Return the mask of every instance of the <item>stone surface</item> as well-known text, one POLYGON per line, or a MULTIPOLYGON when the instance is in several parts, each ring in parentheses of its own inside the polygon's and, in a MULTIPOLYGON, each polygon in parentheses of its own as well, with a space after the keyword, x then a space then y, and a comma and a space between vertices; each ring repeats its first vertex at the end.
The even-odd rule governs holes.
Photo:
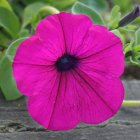
MULTIPOLYGON (((22 98, 16 101, 12 102, 8 102, 3 99, 2 95, 0 95, 0 140, 48 140, 46 139, 53 140, 106 140, 139 140, 140 138, 140 107, 134 108, 132 108, 122 107, 118 114, 110 120, 103 123, 104 124, 96 125, 91 125, 81 124, 74 129, 69 131, 58 132, 50 131, 46 130, 39 125, 31 119, 27 112, 26 107, 26 99, 22 98)), ((135 99, 140 99, 140 81, 134 80, 130 80, 132 81, 124 81, 125 90, 126 94, 125 98, 128 99, 134 100, 135 99)))

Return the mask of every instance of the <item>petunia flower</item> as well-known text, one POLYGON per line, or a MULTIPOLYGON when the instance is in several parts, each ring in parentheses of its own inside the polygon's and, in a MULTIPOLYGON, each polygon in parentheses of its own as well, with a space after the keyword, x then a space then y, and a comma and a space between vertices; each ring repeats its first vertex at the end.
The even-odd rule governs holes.
POLYGON ((13 63, 13 72, 17 87, 23 95, 28 96, 28 110, 32 118, 49 130, 66 130, 71 129, 81 122, 92 124, 98 124, 114 116, 121 106, 124 96, 124 89, 120 77, 124 70, 124 57, 122 45, 120 39, 106 28, 100 25, 96 25, 85 15, 80 14, 76 15, 70 13, 62 12, 60 13, 49 16, 41 21, 37 27, 35 34, 22 42, 19 46, 16 52, 13 63))

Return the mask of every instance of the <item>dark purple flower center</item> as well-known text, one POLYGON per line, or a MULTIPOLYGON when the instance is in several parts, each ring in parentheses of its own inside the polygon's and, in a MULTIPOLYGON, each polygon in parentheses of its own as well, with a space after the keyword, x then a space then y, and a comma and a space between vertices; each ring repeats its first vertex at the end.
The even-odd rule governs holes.
POLYGON ((59 58, 58 59, 55 64, 58 71, 62 72, 65 71, 72 69, 76 67, 78 62, 78 58, 72 55, 66 54, 65 54, 59 58))

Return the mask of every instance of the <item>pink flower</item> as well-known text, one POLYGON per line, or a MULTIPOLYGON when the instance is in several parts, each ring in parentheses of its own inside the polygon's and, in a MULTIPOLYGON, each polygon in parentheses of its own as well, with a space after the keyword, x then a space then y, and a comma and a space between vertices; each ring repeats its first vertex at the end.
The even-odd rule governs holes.
POLYGON ((119 109, 122 103, 124 96, 124 91, 122 83, 119 77, 123 73, 124 67, 124 56, 121 42, 119 38, 103 26, 93 24, 91 20, 86 15, 75 15, 70 13, 62 12, 61 13, 49 16, 41 21, 38 26, 34 35, 22 42, 17 50, 13 63, 13 72, 17 87, 23 95, 28 96, 28 110, 33 119, 37 121, 37 122, 50 130, 67 130, 76 127, 77 124, 81 122, 92 124, 98 124, 112 117, 119 109))

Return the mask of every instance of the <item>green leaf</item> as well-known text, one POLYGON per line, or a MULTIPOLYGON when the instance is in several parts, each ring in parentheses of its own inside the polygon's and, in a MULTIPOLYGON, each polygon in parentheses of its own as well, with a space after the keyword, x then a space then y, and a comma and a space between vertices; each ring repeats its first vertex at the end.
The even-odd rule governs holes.
POLYGON ((36 28, 36 27, 41 19, 41 15, 38 14, 38 15, 35 16, 35 15, 32 17, 31 24, 33 30, 37 29, 36 28))
POLYGON ((11 35, 11 37, 15 38, 17 35, 19 31, 19 21, 17 17, 14 13, 7 9, 2 7, 0 7, 0 27, 1 27, 6 31, 10 34, 8 35, 11 35))
POLYGON ((132 58, 134 57, 130 57, 129 60, 131 62, 130 65, 131 63, 139 66, 140 65, 137 61, 132 58))
POLYGON ((140 28, 136 31, 135 35, 136 41, 135 40, 136 45, 140 45, 140 28))
POLYGON ((140 23, 140 17, 138 17, 131 23, 133 24, 137 24, 139 27, 140 23))
POLYGON ((114 0, 112 1, 114 5, 118 5, 121 9, 122 12, 126 12, 131 10, 132 8, 132 4, 133 6, 132 1, 133 0, 114 0))
MULTIPOLYGON (((3 45, 1 46, 8 44, 10 40, 7 36, 0 31, 0 46, 3 45)), ((7 47, 8 47, 8 46, 7 45, 7 47)))
POLYGON ((126 45, 124 49, 125 57, 127 58, 128 56, 128 58, 132 57, 133 53, 134 41, 132 40, 131 42, 126 45))
POLYGON ((140 64, 140 53, 136 54, 135 55, 135 61, 138 62, 139 66, 140 64))
POLYGON ((39 13, 42 15, 46 14, 46 13, 50 14, 54 14, 59 13, 59 10, 52 6, 46 5, 40 9, 39 13))
POLYGON ((117 6, 114 6, 111 12, 110 21, 109 29, 110 28, 112 30, 117 28, 119 24, 119 22, 121 18, 120 7, 116 5, 117 6))
POLYGON ((128 34, 130 32, 135 32, 135 31, 137 27, 138 26, 132 25, 128 25, 124 27, 119 27, 119 31, 124 32, 122 33, 127 33, 128 34))
POLYGON ((17 16, 21 18, 23 14, 23 11, 25 7, 24 8, 23 4, 20 4, 23 2, 19 2, 16 0, 12 0, 12 2, 10 3, 12 7, 14 12, 15 12, 17 16))
POLYGON ((21 95, 17 89, 16 86, 15 82, 12 76, 12 69, 11 62, 9 61, 7 57, 3 59, 0 66, 1 67, 0 70, 0 76, 1 74, 0 81, 0 85, 2 92, 4 95, 7 101, 8 100, 15 100, 19 98, 20 96, 21 98, 21 95))
POLYGON ((7 9, 11 11, 13 11, 11 6, 8 2, 7 0, 0 0, 0 7, 6 8, 7 9))
POLYGON ((22 27, 24 28, 26 26, 30 23, 32 22, 30 21, 32 21, 34 17, 36 17, 40 10, 40 7, 41 9, 44 5, 44 3, 37 2, 32 4, 31 4, 26 7, 23 14, 23 23, 22 27))
POLYGON ((39 0, 41 1, 37 0, 24 0, 26 4, 29 4, 37 2, 43 2, 50 5, 55 7, 61 10, 63 10, 70 7, 73 3, 77 1, 78 0, 39 0))
POLYGON ((3 54, 0 50, 0 62, 2 58, 3 56, 3 54))
MULTIPOLYGON (((50 0, 24 0, 27 5, 30 4, 38 2, 38 1, 43 2, 48 2, 50 0)), ((52 1, 53 0, 51 0, 51 1, 52 1)))
POLYGON ((29 31, 28 29, 23 29, 19 32, 18 37, 19 38, 21 38, 30 36, 29 31))
POLYGON ((85 4, 91 8, 96 10, 99 11, 104 11, 108 9, 109 8, 108 4, 106 0, 78 0, 81 2, 85 4))
POLYGON ((138 64, 140 67, 140 45, 133 47, 133 61, 137 62, 137 66, 138 64))
POLYGON ((12 64, 13 58, 15 54, 17 48, 21 41, 22 41, 26 38, 22 38, 20 39, 19 39, 12 43, 7 50, 4 57, 3 58, 0 64, 0 86, 3 93, 7 101, 8 100, 15 100, 21 97, 22 96, 17 89, 14 78, 13 79, 12 68, 12 64))
POLYGON ((135 53, 140 53, 140 45, 139 45, 137 47, 136 45, 133 49, 135 55, 135 53))
POLYGON ((125 44, 124 38, 118 29, 113 30, 111 31, 120 38, 124 45, 124 42, 125 44))
POLYGON ((131 56, 132 54, 132 48, 129 44, 127 47, 126 45, 124 52, 125 50, 125 56, 126 58, 131 56))
POLYGON ((79 2, 77 2, 73 5, 72 10, 72 12, 77 14, 81 14, 82 13, 87 15, 92 19, 94 23, 99 24, 105 25, 103 24, 105 24, 103 20, 99 14, 100 13, 98 13, 94 10, 90 8, 84 4, 79 2))
POLYGON ((50 14, 54 14, 59 12, 56 8, 48 5, 44 5, 46 4, 40 2, 36 2, 36 3, 31 4, 26 7, 23 14, 23 21, 22 28, 26 27, 29 23, 30 24, 36 25, 37 23, 36 24, 37 19, 36 19, 40 13, 45 13, 46 15, 46 13, 50 14))
POLYGON ((69 7, 75 2, 78 0, 48 0, 48 3, 53 6, 61 10, 65 9, 69 7))
POLYGON ((13 62, 13 59, 15 55, 17 49, 20 43, 28 37, 26 37, 18 39, 11 44, 6 51, 5 56, 6 57, 10 60, 9 61, 13 62))

